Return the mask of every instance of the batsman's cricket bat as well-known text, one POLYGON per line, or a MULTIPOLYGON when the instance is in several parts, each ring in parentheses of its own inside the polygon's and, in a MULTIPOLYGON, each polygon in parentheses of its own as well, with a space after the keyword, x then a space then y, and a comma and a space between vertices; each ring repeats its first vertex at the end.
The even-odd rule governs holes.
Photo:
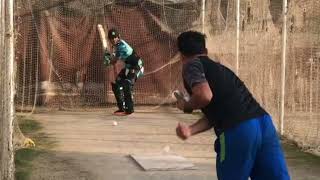
POLYGON ((99 33, 103 48, 104 51, 108 50, 106 51, 110 52, 109 46, 106 38, 106 34, 104 29, 102 25, 100 24, 97 25, 97 26, 99 33))
MULTIPOLYGON (((97 26, 99 33, 103 48, 104 51, 109 51, 107 52, 112 53, 111 49, 110 48, 109 43, 108 43, 105 31, 102 25, 100 24, 97 25, 97 26)), ((117 69, 115 65, 113 65, 114 73, 114 78, 118 77, 117 76, 117 69)))

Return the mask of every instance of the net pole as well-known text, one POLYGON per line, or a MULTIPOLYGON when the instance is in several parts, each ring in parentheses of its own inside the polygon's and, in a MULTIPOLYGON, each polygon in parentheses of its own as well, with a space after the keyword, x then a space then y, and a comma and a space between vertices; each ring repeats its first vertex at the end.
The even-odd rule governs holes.
POLYGON ((14 165, 13 142, 13 129, 14 107, 14 47, 13 14, 13 0, 9 0, 7 1, 0 1, 1 5, 4 6, 4 23, 2 20, 1 24, 4 25, 4 37, 5 35, 4 42, 5 42, 4 49, 4 61, 3 61, 5 76, 3 80, 2 90, 2 110, 1 108, 2 113, 0 116, 0 121, 2 121, 2 149, 1 167, 0 178, 2 180, 14 180, 14 165))
POLYGON ((240 35, 240 0, 237 0, 236 11, 237 11, 236 14, 236 29, 237 27, 236 32, 236 74, 239 75, 239 49, 240 43, 239 45, 240 35))
POLYGON ((287 0, 283 0, 283 17, 282 36, 282 56, 281 75, 281 96, 280 123, 280 134, 283 135, 284 133, 284 124, 285 98, 285 82, 286 76, 286 60, 287 34, 287 15, 288 9, 287 4, 287 0))
POLYGON ((310 63, 310 76, 309 74, 310 78, 309 76, 310 85, 309 94, 310 92, 309 99, 309 107, 310 105, 309 112, 309 116, 310 122, 312 122, 312 118, 313 106, 312 108, 313 102, 313 58, 311 58, 309 59, 310 63))
POLYGON ((202 33, 205 33, 205 8, 206 0, 202 0, 202 12, 201 10, 202 14, 202 33))

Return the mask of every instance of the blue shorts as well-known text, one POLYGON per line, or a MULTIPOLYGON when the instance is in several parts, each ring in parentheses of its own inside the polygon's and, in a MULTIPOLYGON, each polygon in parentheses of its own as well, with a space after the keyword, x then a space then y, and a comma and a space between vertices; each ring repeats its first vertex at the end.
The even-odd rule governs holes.
POLYGON ((269 115, 265 115, 260 117, 245 121, 233 128, 227 130, 220 134, 216 140, 215 145, 215 150, 217 154, 216 164, 218 180, 248 180, 249 176, 253 180, 289 180, 290 178, 282 149, 275 128, 269 115))

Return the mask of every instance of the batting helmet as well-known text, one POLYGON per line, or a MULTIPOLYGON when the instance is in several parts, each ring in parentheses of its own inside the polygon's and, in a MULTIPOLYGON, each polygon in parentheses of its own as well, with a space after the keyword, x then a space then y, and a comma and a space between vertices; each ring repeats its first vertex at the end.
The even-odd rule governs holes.
POLYGON ((113 28, 109 30, 108 33, 108 37, 109 39, 113 39, 119 37, 120 35, 118 31, 114 28, 113 28))

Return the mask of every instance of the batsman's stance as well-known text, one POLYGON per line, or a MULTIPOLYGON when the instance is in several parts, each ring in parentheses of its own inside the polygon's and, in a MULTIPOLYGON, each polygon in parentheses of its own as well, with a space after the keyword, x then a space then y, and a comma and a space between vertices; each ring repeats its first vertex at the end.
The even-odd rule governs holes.
POLYGON ((133 88, 135 83, 137 79, 143 75, 144 69, 143 64, 143 60, 138 56, 134 50, 130 45, 120 38, 119 32, 115 29, 110 29, 108 32, 108 39, 112 46, 113 52, 105 51, 104 60, 105 65, 115 64, 118 60, 122 60, 125 64, 125 66, 120 72, 117 76, 116 81, 111 83, 114 94, 117 102, 118 110, 113 113, 116 115, 128 115, 134 113, 133 92, 133 88))

